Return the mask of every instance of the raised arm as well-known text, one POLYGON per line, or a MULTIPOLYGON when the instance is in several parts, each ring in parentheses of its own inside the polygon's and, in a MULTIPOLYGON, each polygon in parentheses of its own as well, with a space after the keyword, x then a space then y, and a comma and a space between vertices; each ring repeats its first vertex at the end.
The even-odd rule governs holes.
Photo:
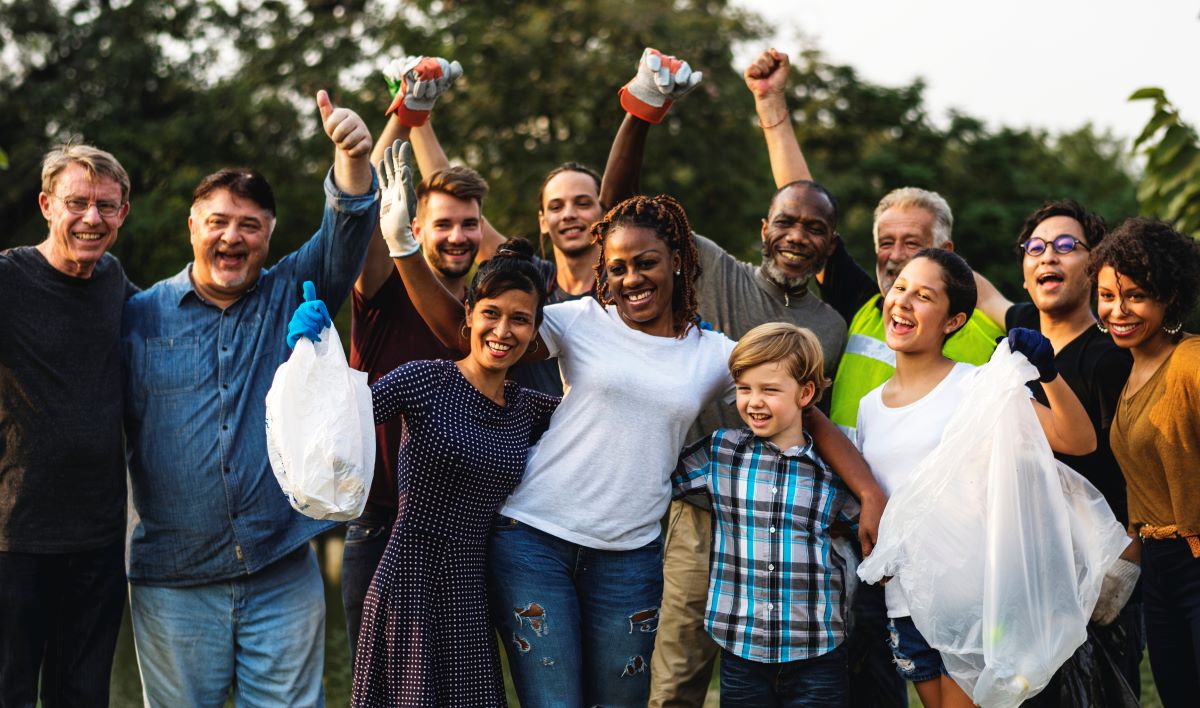
POLYGON ((812 180, 811 175, 797 140, 785 94, 790 65, 787 55, 772 48, 759 55, 743 74, 747 87, 754 97, 757 116, 767 145, 773 176, 777 188, 798 180, 812 180))
POLYGON ((324 130, 335 146, 333 174, 334 184, 342 191, 350 195, 363 195, 372 189, 374 181, 370 158, 372 140, 366 125, 358 115, 349 109, 336 107, 325 90, 317 92, 317 101, 324 130))
MULTIPOLYGON (((362 268, 354 287, 358 293, 368 300, 372 299, 387 280, 394 266, 386 245, 382 238, 376 224, 376 231, 372 236, 362 268)), ((395 114, 388 118, 387 123, 371 153, 371 163, 377 165, 382 163, 386 149, 396 141, 406 140, 411 133, 426 131, 426 127, 415 129, 403 125, 395 114)))
POLYGON ((1033 402, 1037 415, 1051 448, 1058 453, 1079 456, 1093 452, 1097 446, 1095 431, 1083 406, 1069 386, 1058 373, 1054 360, 1054 351, 1048 339, 1038 331, 1022 328, 1014 328, 1008 332, 1008 341, 1012 350, 1024 354, 1037 369, 1049 406, 1033 402))
POLYGON ((852 442, 820 411, 815 408, 805 410, 804 427, 812 437, 814 444, 823 458, 859 500, 862 508, 859 521, 859 538, 864 556, 869 555, 877 540, 879 524, 886 502, 886 495, 878 484, 866 461, 852 442))
POLYGON ((974 276, 977 289, 977 308, 1001 328, 1005 328, 1006 316, 1009 309, 1013 306, 1013 302, 1009 300, 987 279, 975 271, 974 276))
POLYGON ((688 63, 650 48, 646 48, 639 60, 636 75, 620 91, 620 103, 627 113, 613 142, 603 176, 599 197, 604 208, 609 208, 622 201, 639 193, 640 174, 643 162, 645 145, 650 125, 660 123, 674 102, 695 88, 702 81, 703 72, 693 72, 688 63))

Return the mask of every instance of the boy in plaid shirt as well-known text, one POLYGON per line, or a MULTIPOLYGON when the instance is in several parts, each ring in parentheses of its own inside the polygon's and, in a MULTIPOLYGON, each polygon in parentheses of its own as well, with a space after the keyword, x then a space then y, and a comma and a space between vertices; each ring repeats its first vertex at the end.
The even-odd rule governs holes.
POLYGON ((706 490, 712 499, 715 523, 705 624, 707 630, 721 648, 721 706, 843 706, 847 695, 845 561, 833 551, 829 528, 836 520, 856 520, 860 506, 841 479, 821 460, 803 426, 803 411, 817 402, 828 381, 824 377, 821 347, 810 330, 783 323, 770 323, 751 330, 733 349, 729 362, 737 393, 737 410, 748 428, 719 430, 685 448, 673 480, 676 496, 706 490))

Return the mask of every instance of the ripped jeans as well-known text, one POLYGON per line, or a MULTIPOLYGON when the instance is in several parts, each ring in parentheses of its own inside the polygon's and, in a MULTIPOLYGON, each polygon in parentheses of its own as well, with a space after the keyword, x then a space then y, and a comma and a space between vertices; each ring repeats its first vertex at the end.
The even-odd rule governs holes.
POLYGON ((491 617, 501 637, 521 705, 525 708, 548 706, 646 706, 649 692, 650 660, 655 640, 662 589, 662 538, 632 551, 607 551, 592 549, 563 540, 505 516, 498 516, 489 542, 488 588, 491 617))

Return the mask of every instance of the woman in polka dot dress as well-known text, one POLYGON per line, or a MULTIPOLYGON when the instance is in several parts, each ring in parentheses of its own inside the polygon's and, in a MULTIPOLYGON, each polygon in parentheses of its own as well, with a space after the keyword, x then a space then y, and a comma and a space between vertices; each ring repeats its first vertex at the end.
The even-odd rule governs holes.
MULTIPOLYGON (((467 322, 471 354, 459 361, 413 361, 377 380, 371 387, 376 424, 403 414, 405 430, 397 465, 399 508, 389 542, 367 593, 354 668, 353 706, 506 706, 502 675, 488 618, 484 573, 487 534, 497 509, 521 479, 529 445, 544 429, 559 400, 504 380, 509 367, 524 354, 536 334, 545 295, 530 258, 533 248, 522 241, 522 247, 507 246, 480 268, 468 293, 467 322)), ((311 316, 314 303, 305 303, 293 319, 293 329, 303 329, 310 338, 321 326, 299 327, 296 322, 311 316)))

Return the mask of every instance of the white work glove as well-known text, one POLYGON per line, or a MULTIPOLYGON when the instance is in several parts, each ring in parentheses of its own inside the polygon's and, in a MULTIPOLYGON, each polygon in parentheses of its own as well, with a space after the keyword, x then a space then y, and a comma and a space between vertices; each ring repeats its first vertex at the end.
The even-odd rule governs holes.
POLYGON ((636 76, 619 91, 621 105, 625 111, 648 122, 656 124, 662 121, 674 101, 685 95, 701 83, 703 72, 693 72, 688 63, 673 56, 663 54, 652 48, 646 48, 638 63, 636 76))
POLYGON ((378 167, 378 176, 381 192, 380 225, 383 238, 389 249, 389 255, 393 258, 402 258, 416 253, 421 249, 412 232, 412 222, 416 215, 416 197, 411 170, 412 149, 408 142, 397 140, 385 150, 384 156, 378 167))
POLYGON ((1140 575, 1140 566, 1132 562, 1118 558, 1104 576, 1098 600, 1090 620, 1101 625, 1107 625, 1113 622, 1127 603, 1140 575))
POLYGON ((383 74, 394 100, 384 115, 396 114, 402 125, 409 127, 417 127, 425 124, 436 100, 464 73, 459 62, 436 57, 409 56, 393 60, 384 68, 383 74))

